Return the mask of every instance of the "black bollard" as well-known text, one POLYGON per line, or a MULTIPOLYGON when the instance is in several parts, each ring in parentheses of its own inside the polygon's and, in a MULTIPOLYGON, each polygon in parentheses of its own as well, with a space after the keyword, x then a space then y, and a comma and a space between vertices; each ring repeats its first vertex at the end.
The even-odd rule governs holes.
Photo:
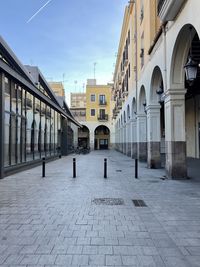
POLYGON ((73 178, 76 178, 76 158, 73 158, 73 178))
POLYGON ((135 159, 135 177, 137 180, 138 176, 138 159, 135 159))
POLYGON ((62 155, 60 153, 59 155, 59 159, 61 159, 62 155))
POLYGON ((104 178, 107 178, 107 159, 105 157, 104 162, 104 178))
POLYGON ((42 176, 44 179, 45 175, 45 157, 41 159, 43 160, 42 164, 42 176))

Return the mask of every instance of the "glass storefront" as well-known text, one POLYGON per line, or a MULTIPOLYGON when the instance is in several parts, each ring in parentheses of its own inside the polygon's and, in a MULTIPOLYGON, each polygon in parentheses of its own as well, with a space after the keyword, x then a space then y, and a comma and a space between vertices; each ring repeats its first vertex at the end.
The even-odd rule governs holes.
POLYGON ((60 114, 29 92, 24 88, 12 80, 8 77, 5 77, 4 81, 5 87, 5 108, 4 141, 4 167, 13 166, 18 164, 33 161, 45 157, 54 156, 58 154, 60 149, 60 135, 61 129, 60 114))

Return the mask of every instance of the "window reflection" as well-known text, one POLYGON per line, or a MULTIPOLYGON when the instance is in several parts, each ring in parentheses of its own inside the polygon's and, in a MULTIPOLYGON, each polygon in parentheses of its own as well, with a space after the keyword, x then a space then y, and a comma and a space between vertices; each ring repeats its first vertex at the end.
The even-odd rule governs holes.
POLYGON ((26 88, 15 82, 6 76, 4 80, 5 88, 5 104, 4 143, 4 166, 7 167, 11 165, 14 165, 39 159, 43 157, 53 156, 60 153, 61 139, 61 115, 49 106, 32 95, 26 88))

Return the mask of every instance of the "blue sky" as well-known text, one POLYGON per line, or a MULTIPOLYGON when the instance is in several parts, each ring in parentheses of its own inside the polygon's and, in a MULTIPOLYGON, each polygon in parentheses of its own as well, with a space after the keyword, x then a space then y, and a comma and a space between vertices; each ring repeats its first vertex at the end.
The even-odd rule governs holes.
POLYGON ((112 80, 112 74, 114 70, 115 56, 117 52, 123 17, 125 5, 127 4, 128 0, 53 0, 36 16, 27 24, 28 19, 42 6, 48 1, 46 0, 7 0, 1 1, 0 34, 5 40, 23 64, 37 65, 48 80, 62 81, 64 76, 66 93, 73 91, 82 91, 87 78, 93 78, 93 74, 94 62, 96 62, 96 77, 98 83, 106 83, 112 80), (75 81, 77 81, 77 85, 75 87, 75 81))

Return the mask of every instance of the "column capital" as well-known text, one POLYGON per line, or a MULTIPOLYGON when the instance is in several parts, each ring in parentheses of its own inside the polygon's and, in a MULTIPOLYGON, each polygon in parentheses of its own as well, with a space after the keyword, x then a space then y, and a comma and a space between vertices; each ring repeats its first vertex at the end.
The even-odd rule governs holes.
POLYGON ((187 91, 185 88, 180 89, 180 88, 178 89, 168 89, 164 92, 164 96, 165 102, 166 104, 168 101, 175 100, 183 100, 185 99, 185 95, 187 91))

